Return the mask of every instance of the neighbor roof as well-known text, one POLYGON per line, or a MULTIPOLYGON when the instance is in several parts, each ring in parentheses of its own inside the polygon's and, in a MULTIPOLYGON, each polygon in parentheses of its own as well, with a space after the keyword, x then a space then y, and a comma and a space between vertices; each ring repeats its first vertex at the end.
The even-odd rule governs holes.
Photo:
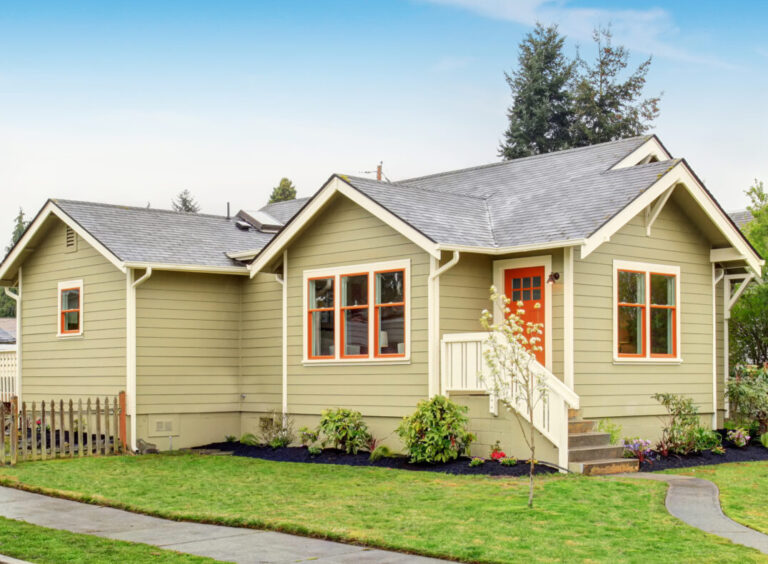
POLYGON ((742 230, 753 219, 753 215, 750 211, 745 209, 731 212, 728 214, 734 223, 742 230))
POLYGON ((0 344, 16 344, 15 330, 13 334, 0 328, 0 344))

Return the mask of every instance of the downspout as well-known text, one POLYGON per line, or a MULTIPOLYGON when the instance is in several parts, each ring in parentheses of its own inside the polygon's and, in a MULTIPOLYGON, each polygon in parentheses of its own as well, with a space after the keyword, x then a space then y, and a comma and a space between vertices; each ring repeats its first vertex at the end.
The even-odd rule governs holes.
MULTIPOLYGON (((717 286, 724 277, 724 270, 716 269, 714 263, 712 265, 712 308, 713 338, 713 379, 712 386, 713 400, 712 398, 713 412, 711 426, 712 430, 717 428, 717 410, 718 406, 717 401, 717 315, 716 292, 717 286)), ((724 386, 725 384, 725 375, 724 377, 724 386)))
POLYGON ((283 421, 286 421, 288 410, 288 378, 287 345, 288 341, 287 324, 287 291, 286 276, 288 272, 288 251, 284 249, 283 256, 283 274, 275 273, 275 280, 282 286, 282 405, 283 421))
POLYGON ((429 337, 428 392, 430 398, 442 392, 439 367, 440 349, 440 308, 439 285, 439 277, 457 264, 460 258, 460 252, 454 249, 452 258, 445 264, 438 268, 439 259, 431 256, 430 273, 428 279, 429 309, 429 318, 428 329, 429 337))
POLYGON ((129 321, 127 329, 128 350, 127 355, 127 410, 130 417, 130 448, 134 453, 137 449, 136 443, 137 437, 137 404, 136 400, 137 380, 137 374, 136 359, 137 355, 136 336, 136 288, 148 280, 152 274, 152 266, 147 266, 145 273, 138 279, 132 282, 133 269, 127 268, 127 305, 128 309, 127 316, 129 321))
POLYGON ((16 335, 16 383, 15 394, 21 404, 22 384, 21 372, 22 370, 22 346, 21 301, 21 296, 22 292, 21 287, 21 268, 19 268, 18 275, 18 294, 14 293, 7 287, 3 287, 5 295, 12 299, 16 302, 16 322, 17 326, 16 335))

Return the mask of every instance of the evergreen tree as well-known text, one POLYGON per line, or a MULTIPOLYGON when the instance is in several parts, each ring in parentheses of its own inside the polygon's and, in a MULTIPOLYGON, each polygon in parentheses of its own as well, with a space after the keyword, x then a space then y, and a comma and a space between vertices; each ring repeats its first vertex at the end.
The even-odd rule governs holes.
POLYGON ((518 67, 511 75, 504 73, 512 94, 513 103, 506 113, 510 124, 504 134, 504 140, 499 149, 499 155, 506 160, 559 150, 570 147, 570 134, 571 98, 569 87, 574 75, 575 64, 563 55, 564 37, 559 34, 556 24, 545 28, 537 23, 535 29, 524 38, 519 47, 518 67))
MULTIPOLYGON (((25 219, 25 215, 21 206, 15 220, 10 243, 5 249, 6 256, 21 237, 29 223, 25 219)), ((16 313, 16 302, 5 294, 4 290, 0 290, 0 317, 15 317, 16 313)), ((17 289, 11 289, 15 292, 17 289)))
POLYGON ((577 58, 578 76, 573 87, 574 117, 572 136, 574 146, 583 146, 640 135, 648 131, 654 119, 658 117, 660 97, 642 98, 647 76, 652 60, 651 56, 644 61, 623 82, 620 77, 628 66, 629 52, 622 46, 613 46, 610 28, 596 28, 592 34, 599 54, 592 66, 579 56, 577 58))
POLYGON ((268 203, 270 204, 278 202, 292 200, 296 199, 296 188, 290 179, 283 177, 278 184, 273 190, 268 203))
POLYGON ((199 213, 200 207, 188 189, 185 189, 180 192, 172 202, 172 207, 174 211, 180 212, 199 213))

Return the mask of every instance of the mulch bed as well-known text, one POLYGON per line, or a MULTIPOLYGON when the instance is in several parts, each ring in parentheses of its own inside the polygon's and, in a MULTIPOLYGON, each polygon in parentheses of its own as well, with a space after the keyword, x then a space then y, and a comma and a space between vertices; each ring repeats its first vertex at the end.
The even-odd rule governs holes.
MULTIPOLYGON (((424 464, 411 464, 406 457, 400 456, 385 458, 375 462, 370 462, 368 453, 350 454, 334 449, 324 449, 320 455, 312 456, 305 447, 291 447, 275 449, 263 446, 250 446, 235 442, 220 442, 196 448, 232 452, 234 456, 256 458, 273 461, 318 464, 331 464, 351 466, 390 468, 403 470, 436 472, 457 475, 481 475, 517 477, 527 475, 530 467, 522 460, 513 466, 504 466, 497 462, 488 459, 482 466, 469 467, 470 459, 465 457, 446 463, 430 465, 424 464)), ((556 473, 558 469, 540 464, 535 469, 535 474, 545 474, 556 473)))
POLYGON ((718 431, 724 436, 723 445, 726 451, 722 456, 708 451, 687 455, 678 455, 672 454, 668 457, 654 456, 651 461, 642 463, 640 468, 640 472, 652 472, 664 470, 737 462, 764 461, 768 460, 768 448, 763 447, 759 441, 753 440, 747 447, 739 448, 725 437, 725 431, 718 431))

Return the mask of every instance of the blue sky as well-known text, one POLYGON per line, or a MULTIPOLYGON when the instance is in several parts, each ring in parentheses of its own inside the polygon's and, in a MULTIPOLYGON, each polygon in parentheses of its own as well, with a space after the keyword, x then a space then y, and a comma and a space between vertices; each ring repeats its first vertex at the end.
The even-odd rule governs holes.
POLYGON ((615 40, 631 49, 634 64, 653 54, 647 94, 664 93, 655 131, 675 156, 685 156, 727 210, 745 206, 743 191, 755 177, 768 180, 768 3, 707 1, 647 2, 448 0, 369 2, 9 2, 0 0, 0 211, 0 241, 3 245, 18 205, 34 214, 48 196, 165 207, 179 190, 189 188, 209 213, 223 213, 228 200, 234 209, 260 207, 281 176, 293 178, 301 195, 311 195, 332 172, 358 173, 372 169, 383 159, 386 174, 393 179, 495 161, 510 96, 502 74, 515 65, 517 44, 536 22, 557 23, 568 38, 568 53, 595 54, 589 36, 595 24, 613 25, 615 40))

